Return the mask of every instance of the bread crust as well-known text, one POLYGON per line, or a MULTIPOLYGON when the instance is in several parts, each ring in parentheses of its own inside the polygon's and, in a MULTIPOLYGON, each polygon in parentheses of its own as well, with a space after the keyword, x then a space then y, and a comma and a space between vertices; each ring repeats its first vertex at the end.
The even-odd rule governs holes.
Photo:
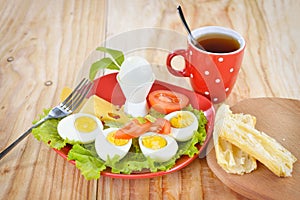
POLYGON ((261 131, 255 129, 256 118, 250 115, 238 114, 232 114, 232 113, 228 105, 223 104, 219 109, 216 116, 216 129, 214 133, 214 141, 218 141, 216 148, 216 155, 219 163, 220 156, 224 150, 221 151, 220 147, 220 142, 224 140, 232 145, 233 145, 248 155, 259 161, 275 174, 280 177, 284 177, 291 176, 293 169, 293 164, 297 161, 296 157, 273 138, 261 131))

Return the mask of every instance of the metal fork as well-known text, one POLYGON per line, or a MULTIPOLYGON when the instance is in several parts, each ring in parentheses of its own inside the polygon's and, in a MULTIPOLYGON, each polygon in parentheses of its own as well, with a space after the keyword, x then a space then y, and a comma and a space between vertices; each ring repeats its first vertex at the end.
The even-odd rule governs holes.
POLYGON ((9 152, 30 133, 31 133, 32 129, 37 127, 47 120, 56 118, 56 119, 65 117, 73 112, 82 102, 92 87, 93 84, 88 79, 84 78, 76 87, 68 97, 61 103, 52 109, 47 116, 43 118, 39 121, 36 123, 30 128, 11 144, 5 149, 0 153, 0 160, 9 152))

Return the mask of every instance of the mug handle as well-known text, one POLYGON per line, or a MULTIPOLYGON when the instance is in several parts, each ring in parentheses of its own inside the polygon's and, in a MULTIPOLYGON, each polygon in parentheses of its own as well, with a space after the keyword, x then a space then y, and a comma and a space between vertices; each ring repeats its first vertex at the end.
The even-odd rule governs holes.
POLYGON ((190 71, 188 69, 187 52, 187 50, 183 49, 178 49, 180 50, 176 50, 172 53, 168 54, 166 62, 167 68, 169 72, 175 76, 182 77, 190 77, 190 71), (173 68, 171 62, 174 57, 176 57, 177 56, 182 56, 184 59, 185 63, 185 67, 181 70, 177 70, 173 68))

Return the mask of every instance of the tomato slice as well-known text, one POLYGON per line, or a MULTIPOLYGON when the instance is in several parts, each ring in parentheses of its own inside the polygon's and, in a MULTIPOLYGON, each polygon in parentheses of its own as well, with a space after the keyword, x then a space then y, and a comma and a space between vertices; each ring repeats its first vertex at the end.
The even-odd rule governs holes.
POLYGON ((143 134, 147 132, 150 128, 152 124, 152 123, 148 121, 144 122, 146 123, 140 124, 137 119, 134 119, 131 121, 122 128, 117 131, 115 135, 115 138, 118 139, 131 139, 137 137, 138 137, 143 134))
POLYGON ((150 104, 152 108, 161 113, 166 114, 167 114, 174 111, 180 110, 188 105, 189 101, 188 97, 185 95, 180 93, 174 92, 167 90, 157 90, 152 92, 148 95, 148 99, 150 104))
POLYGON ((169 134, 171 131, 171 125, 169 121, 163 118, 159 118, 153 123, 152 124, 150 128, 150 131, 155 132, 162 134, 169 134))

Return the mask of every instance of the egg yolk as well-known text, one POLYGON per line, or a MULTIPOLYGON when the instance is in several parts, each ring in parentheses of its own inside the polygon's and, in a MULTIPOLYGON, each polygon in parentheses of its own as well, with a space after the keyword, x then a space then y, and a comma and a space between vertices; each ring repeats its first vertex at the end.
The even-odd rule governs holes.
POLYGON ((175 128, 184 128, 189 126, 194 122, 194 118, 188 113, 186 113, 182 112, 184 113, 179 113, 170 120, 171 126, 175 128))
POLYGON ((107 140, 112 144, 117 146, 121 146, 125 145, 130 141, 126 139, 116 139, 115 136, 116 131, 112 132, 107 135, 107 140))
POLYGON ((97 127, 97 122, 93 119, 89 117, 85 116, 81 116, 83 117, 78 117, 75 121, 74 125, 76 129, 77 130, 84 133, 88 133, 94 131, 97 127))
POLYGON ((146 147, 150 149, 151 149, 155 150, 160 149, 166 146, 167 144, 167 142, 163 137, 155 135, 153 136, 144 136, 142 139, 142 144, 146 147))

